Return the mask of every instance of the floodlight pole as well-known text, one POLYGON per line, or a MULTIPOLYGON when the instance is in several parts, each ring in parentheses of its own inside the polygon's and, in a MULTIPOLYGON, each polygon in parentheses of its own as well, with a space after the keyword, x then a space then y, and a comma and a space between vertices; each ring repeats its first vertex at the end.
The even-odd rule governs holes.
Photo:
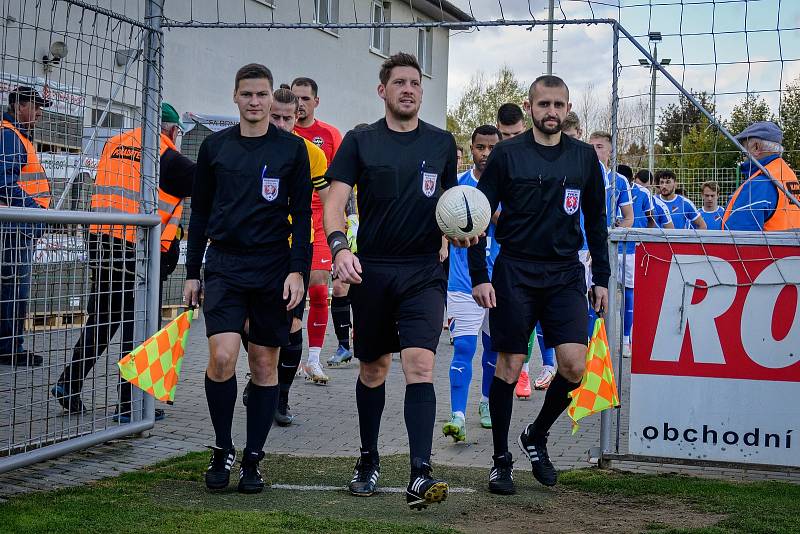
MULTIPOLYGON (((651 177, 654 176, 655 152, 655 136, 656 92, 656 80, 657 70, 655 66, 651 64, 650 68, 651 72, 650 101, 650 114, 649 149, 648 169, 651 177)), ((657 41, 654 42, 653 56, 655 60, 655 63, 658 63, 657 41)))
MULTIPOLYGON (((553 60, 554 38, 554 24, 550 23, 547 28, 547 69, 546 74, 551 75, 553 74, 553 60)), ((555 0, 549 0, 548 5, 548 21, 554 21, 554 4, 555 0)))

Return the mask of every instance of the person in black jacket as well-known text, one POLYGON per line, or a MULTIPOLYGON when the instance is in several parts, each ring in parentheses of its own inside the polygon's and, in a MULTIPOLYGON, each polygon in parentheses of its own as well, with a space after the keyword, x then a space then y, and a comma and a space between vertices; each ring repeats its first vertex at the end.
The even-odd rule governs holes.
POLYGON ((277 371, 279 348, 289 344, 290 312, 300 303, 304 293, 303 274, 308 268, 311 221, 311 190, 309 160, 303 139, 270 123, 269 114, 273 99, 273 80, 271 72, 264 65, 248 64, 237 71, 233 99, 240 111, 240 124, 213 134, 204 140, 199 150, 188 236, 184 301, 188 305, 197 306, 204 291, 204 315, 210 355, 205 381, 205 391, 217 442, 204 478, 209 489, 227 488, 236 453, 231 436, 232 419, 237 395, 235 368, 243 331, 248 322, 248 354, 251 376, 247 406, 247 440, 241 463, 238 492, 257 493, 263 491, 264 483, 258 468, 277 405, 279 392, 277 371), (205 289, 200 286, 200 271, 207 240, 211 242, 205 257, 205 289))
POLYGON ((326 175, 332 182, 324 212, 324 222, 337 276, 351 286, 354 334, 354 356, 361 361, 356 391, 362 451, 348 488, 353 495, 372 496, 379 476, 378 434, 385 400, 385 382, 391 363, 391 353, 400 352, 406 387, 404 410, 411 464, 411 475, 405 498, 410 508, 422 508, 447 498, 448 484, 431 476, 430 460, 436 401, 433 380, 435 352, 440 338, 445 299, 446 281, 439 253, 445 244, 434 217, 440 191, 457 185, 456 144, 452 134, 419 120, 418 114, 422 99, 422 73, 415 56, 399 52, 383 62, 378 93, 385 102, 385 117, 368 126, 347 133, 326 175), (342 214, 352 189, 356 186, 359 217, 358 252, 355 256, 349 247, 342 214))
POLYGON ((579 385, 584 371, 587 346, 586 329, 586 286, 583 267, 577 257, 583 241, 580 225, 580 211, 584 215, 586 235, 593 260, 592 306, 600 312, 607 306, 609 274, 604 182, 593 146, 561 134, 561 124, 570 109, 568 87, 559 77, 540 76, 530 87, 529 98, 533 128, 495 146, 477 188, 487 195, 493 213, 502 204, 495 236, 501 247, 489 282, 483 244, 469 249, 469 260, 474 299, 483 307, 490 308, 490 327, 493 347, 499 354, 489 400, 492 421, 494 464, 489 476, 489 490, 495 493, 510 494, 515 492, 512 474, 512 457, 507 447, 515 385, 526 354, 529 335, 537 321, 541 322, 546 346, 556 348, 558 371, 547 391, 544 404, 536 420, 523 431, 517 443, 531 462, 534 476, 541 484, 553 486, 558 476, 547 454, 546 441, 548 431, 557 418, 569 405, 568 393, 579 385))

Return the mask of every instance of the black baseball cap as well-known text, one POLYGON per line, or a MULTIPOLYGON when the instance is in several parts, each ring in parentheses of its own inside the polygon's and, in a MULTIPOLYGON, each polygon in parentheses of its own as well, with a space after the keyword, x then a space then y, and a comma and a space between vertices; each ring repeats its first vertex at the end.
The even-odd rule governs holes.
POLYGON ((27 86, 19 86, 9 93, 9 105, 19 102, 21 103, 33 101, 38 105, 45 108, 52 105, 52 101, 42 97, 33 87, 27 86))

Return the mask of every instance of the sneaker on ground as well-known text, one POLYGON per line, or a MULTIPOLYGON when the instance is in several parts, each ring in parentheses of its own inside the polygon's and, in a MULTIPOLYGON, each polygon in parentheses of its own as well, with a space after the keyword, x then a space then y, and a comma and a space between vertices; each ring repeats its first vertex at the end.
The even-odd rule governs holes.
POLYGON ((244 452, 240 464, 240 477, 237 489, 239 493, 251 494, 263 492, 264 482, 261 474, 259 470, 259 462, 264 458, 265 454, 263 451, 255 452, 244 452))
POLYGON ((9 365, 21 367, 37 367, 42 365, 44 358, 40 355, 25 350, 21 350, 12 354, 0 354, 0 365, 9 365))
POLYGON ((513 463, 511 453, 507 451, 501 455, 497 455, 493 456, 493 466, 490 471, 489 478, 489 492, 504 495, 512 495, 516 493, 513 477, 513 463))
POLYGON ((534 388, 537 390, 546 390, 549 386, 555 376, 556 371, 553 366, 545 365, 541 370, 539 374, 536 378, 534 382, 534 388))
POLYGON ((489 406, 489 402, 479 402, 479 408, 480 424, 482 428, 488 429, 492 429, 492 424, 489 406))
POLYGON ((373 495, 376 489, 377 483, 380 473, 380 462, 377 452, 364 451, 362 448, 360 457, 354 469, 353 476, 347 487, 352 495, 364 497, 373 495))
POLYGON ((336 353, 329 358, 326 363, 330 367, 338 367, 349 363, 352 359, 353 355, 351 350, 347 349, 340 345, 337 349, 336 353))
POLYGON ((246 381, 245 387, 243 388, 242 397, 242 403, 246 408, 248 402, 250 385, 251 383, 250 379, 251 377, 251 373, 247 373, 245 377, 246 381))
POLYGON ((523 370, 521 372, 516 385, 515 392, 516 396, 520 399, 529 399, 531 395, 531 389, 529 375, 527 371, 523 370))
POLYGON ((527 456, 531 463, 533 476, 537 481, 546 486, 555 486, 557 482, 557 472, 550 460, 546 445, 547 443, 547 434, 539 439, 534 438, 534 425, 530 423, 520 435, 518 439, 518 444, 523 453, 527 456))
POLYGON ((230 472, 236 458, 236 451, 234 447, 226 449, 214 446, 210 446, 212 454, 205 476, 206 488, 213 490, 224 489, 229 485, 230 477, 230 472))
POLYGON ((296 378, 301 378, 308 379, 308 375, 306 367, 306 365, 301 362, 296 373, 296 378))
POLYGON ((306 380, 310 380, 317 384, 323 385, 327 384, 329 378, 324 372, 319 362, 317 362, 310 364, 306 365, 305 371, 307 372, 306 380))
POLYGON ((432 478, 431 474, 432 470, 430 464, 419 458, 413 458, 411 466, 411 476, 409 484, 406 491, 406 497, 407 505, 412 509, 421 510, 434 503, 439 503, 447 499, 449 489, 448 485, 445 481, 432 478))
POLYGON ((280 398, 275 412, 274 419, 279 426, 284 427, 291 425, 293 421, 294 417, 289 408, 288 401, 284 402, 280 398))
POLYGON ((442 429, 443 433, 446 437, 452 437, 455 443, 462 442, 466 440, 465 419, 452 413, 451 420, 444 424, 442 429))
POLYGON ((51 389, 51 393, 62 407, 67 414, 83 414, 87 411, 83 403, 79 393, 71 393, 65 383, 59 382, 51 389))
POLYGON ((632 353, 632 346, 630 342, 624 342, 623 345, 623 357, 631 357, 632 353))

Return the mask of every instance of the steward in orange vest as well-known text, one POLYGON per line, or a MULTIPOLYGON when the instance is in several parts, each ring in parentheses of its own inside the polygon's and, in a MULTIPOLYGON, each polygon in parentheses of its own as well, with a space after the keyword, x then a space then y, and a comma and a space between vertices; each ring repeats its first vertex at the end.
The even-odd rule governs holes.
MULTIPOLYGON (((723 227, 732 230, 768 231, 782 231, 800 228, 800 207, 792 203, 787 195, 778 189, 775 185, 758 167, 749 160, 741 165, 742 174, 748 178, 734 193, 729 202, 723 218, 723 227)), ((751 124, 736 137, 743 145, 766 169, 773 178, 781 183, 796 199, 800 197, 800 184, 794 172, 781 157, 783 136, 779 127, 772 122, 764 121, 751 124)))
MULTIPOLYGON (((11 91, 8 98, 9 112, 4 114, 0 126, 0 171, 2 178, 0 185, 0 206, 7 206, 37 209, 50 207, 50 188, 44 169, 40 164, 36 150, 29 137, 31 130, 42 114, 41 108, 49 106, 50 102, 39 95, 33 87, 20 86, 11 91)), ((43 231, 44 225, 40 224, 0 222, 0 365, 33 366, 43 365, 43 357, 24 349, 24 324, 30 292, 32 266, 31 262, 34 241, 43 231)))
MULTIPOLYGON (((85 410, 80 395, 85 379, 121 325, 121 345, 114 345, 114 354, 120 358, 133 350, 136 226, 90 225, 89 252, 92 285, 89 295, 87 322, 74 348, 72 357, 51 392, 66 412, 76 414, 85 410)), ((172 106, 163 102, 161 111, 162 131, 160 137, 160 167, 158 197, 158 210, 161 217, 161 281, 174 269, 177 263, 179 244, 176 234, 182 210, 182 200, 191 195, 195 164, 178 151, 175 142, 182 127, 178 114, 172 106)), ((106 142, 98 167, 91 209, 96 212, 140 213, 140 190, 141 128, 114 136, 106 142)), ((126 423, 131 419, 131 384, 123 381, 120 387, 119 407, 112 420, 126 423)), ((163 410, 157 410, 156 419, 163 418, 163 410)))
POLYGON ((2 187, 0 191, 0 204, 17 207, 48 208, 50 204, 50 187, 44 168, 40 163, 37 152, 29 137, 29 131, 41 116, 41 108, 50 106, 51 102, 43 98, 31 87, 19 86, 9 94, 9 108, 13 113, 4 113, 0 127, 1 139, 0 154, 3 177, 2 187))

